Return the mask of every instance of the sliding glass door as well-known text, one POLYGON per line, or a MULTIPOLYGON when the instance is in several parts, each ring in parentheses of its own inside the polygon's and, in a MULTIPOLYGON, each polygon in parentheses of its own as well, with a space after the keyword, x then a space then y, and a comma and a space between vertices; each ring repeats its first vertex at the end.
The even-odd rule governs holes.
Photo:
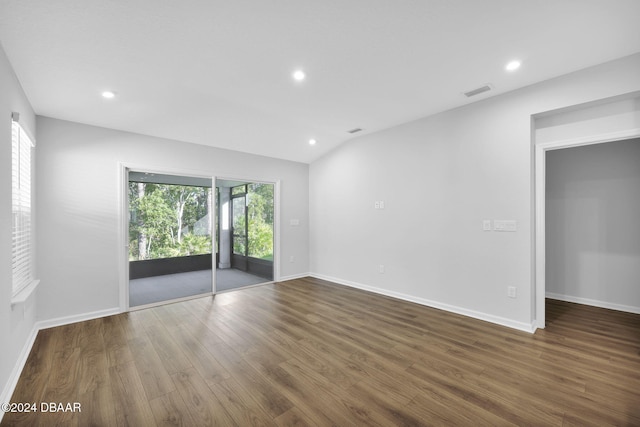
POLYGON ((274 276, 274 184, 269 183, 247 182, 224 180, 217 180, 216 186, 219 197, 218 203, 220 220, 218 254, 218 267, 216 279, 216 287, 217 291, 232 289, 250 285, 272 281, 274 276))
POLYGON ((246 199, 246 193, 232 195, 232 222, 233 252, 232 267, 246 271, 247 269, 248 243, 247 245, 248 228, 246 199))
POLYGON ((212 231, 213 203, 211 179, 129 171, 129 307, 138 307, 212 292, 212 231))

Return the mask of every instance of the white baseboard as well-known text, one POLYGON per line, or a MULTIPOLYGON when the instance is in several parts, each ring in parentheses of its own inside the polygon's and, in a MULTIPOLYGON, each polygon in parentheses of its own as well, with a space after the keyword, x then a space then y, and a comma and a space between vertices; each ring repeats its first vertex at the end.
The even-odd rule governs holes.
POLYGON ((530 323, 519 322, 508 319, 447 304, 405 294, 391 291, 337 278, 314 273, 308 274, 312 277, 355 288, 368 291, 398 299, 462 315, 530 333, 534 333, 536 329, 535 323, 530 323))
POLYGON ((292 280, 299 279, 311 276, 311 274, 309 273, 302 273, 304 274, 300 274, 285 276, 281 276, 277 282, 282 282, 292 280))
MULTIPOLYGON (((11 401, 11 398, 30 353, 36 338, 39 330, 35 324, 23 347, 5 386, 0 397, 0 403, 7 403, 11 401)), ((0 411, 0 422, 1 422, 5 411, 0 411)))
POLYGON ((546 292, 546 298, 592 306, 602 308, 614 310, 636 314, 640 314, 640 307, 629 306, 625 305, 607 302, 585 298, 566 295, 558 294, 550 292, 546 292))
MULTIPOLYGON (((37 335, 40 330, 47 329, 53 327, 104 317, 120 313, 120 308, 111 308, 113 309, 102 310, 83 314, 64 317, 43 321, 36 322, 29 336, 26 341, 24 346, 4 388, 0 397, 0 403, 4 403, 9 402, 17 384, 36 339, 37 335)), ((4 412, 0 410, 0 421, 3 419, 4 412)))
MULTIPOLYGON (((280 277, 279 282, 303 278, 309 276, 334 283, 367 291, 447 311, 523 331, 530 333, 535 332, 535 325, 529 324, 458 307, 409 295, 391 291, 316 273, 305 273, 301 274, 280 277)), ((0 403, 9 401, 32 348, 39 330, 118 314, 122 311, 116 306, 115 308, 42 321, 36 323, 24 347, 0 398, 0 403)), ((555 299, 564 299, 557 295, 547 293, 547 297, 555 299)), ((635 310, 630 312, 640 313, 640 309, 632 307, 627 307, 635 310)), ((621 305, 614 308, 609 304, 607 308, 620 309, 621 305)), ((4 413, 0 410, 0 422, 4 413)), ((569 301, 588 304, 582 301, 569 301)))
POLYGON ((59 326, 90 320, 117 314, 122 313, 119 307, 109 309, 75 315, 62 317, 38 322, 36 324, 38 330, 46 329, 59 326))

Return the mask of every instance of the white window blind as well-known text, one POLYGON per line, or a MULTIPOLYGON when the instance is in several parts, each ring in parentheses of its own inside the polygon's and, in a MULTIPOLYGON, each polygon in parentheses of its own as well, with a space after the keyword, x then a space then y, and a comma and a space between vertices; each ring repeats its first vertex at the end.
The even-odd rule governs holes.
POLYGON ((31 202, 31 159, 33 143, 27 134, 17 121, 12 121, 12 215, 13 219, 12 240, 12 287, 14 296, 33 282, 32 250, 31 221, 32 223, 31 202))

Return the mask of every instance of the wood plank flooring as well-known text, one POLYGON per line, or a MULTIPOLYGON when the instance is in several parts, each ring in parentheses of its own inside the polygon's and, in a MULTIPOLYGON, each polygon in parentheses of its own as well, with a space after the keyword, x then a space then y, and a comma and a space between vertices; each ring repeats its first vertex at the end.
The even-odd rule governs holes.
POLYGON ((550 300, 547 304, 547 328, 532 335, 461 316, 313 279, 306 278, 158 307, 40 331, 11 402, 80 402, 82 412, 6 413, 1 426, 281 426, 502 425, 569 426, 640 425, 640 316, 550 300))

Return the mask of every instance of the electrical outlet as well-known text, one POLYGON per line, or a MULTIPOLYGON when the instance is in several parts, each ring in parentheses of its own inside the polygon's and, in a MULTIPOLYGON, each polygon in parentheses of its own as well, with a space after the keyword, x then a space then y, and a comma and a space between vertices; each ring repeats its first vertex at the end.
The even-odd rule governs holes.
POLYGON ((507 290, 507 294, 509 298, 513 298, 515 299, 517 295, 517 288, 512 286, 509 286, 507 290))
POLYGON ((291 263, 294 263, 295 262, 295 258, 292 254, 289 259, 290 264, 291 263))
POLYGON ((491 220, 483 220, 483 231, 491 231, 491 220))
POLYGON ((380 266, 379 264, 379 272, 380 274, 384 274, 385 272, 385 266, 381 264, 380 266))

